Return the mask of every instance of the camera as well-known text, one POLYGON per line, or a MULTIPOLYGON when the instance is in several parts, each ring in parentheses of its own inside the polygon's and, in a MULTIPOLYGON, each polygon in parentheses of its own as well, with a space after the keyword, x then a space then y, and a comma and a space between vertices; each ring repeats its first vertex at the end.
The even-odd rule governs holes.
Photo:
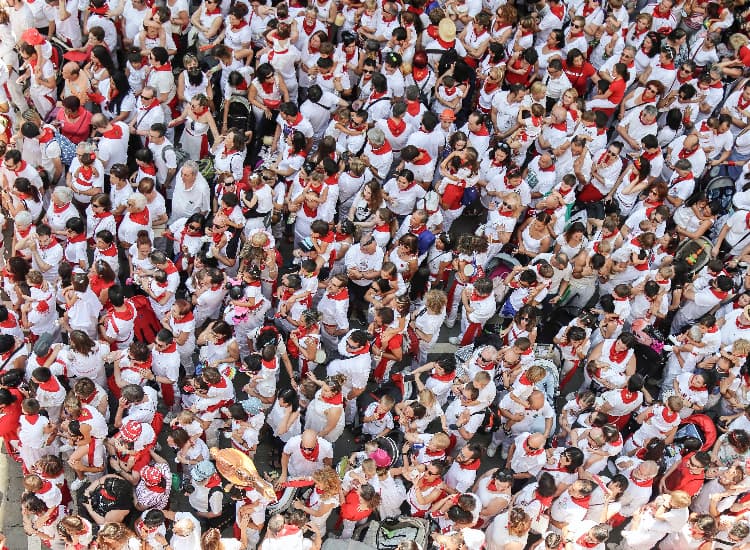
POLYGON ((182 476, 179 487, 179 491, 185 494, 192 494, 195 490, 194 486, 191 482, 190 478, 187 475, 183 477, 182 476))

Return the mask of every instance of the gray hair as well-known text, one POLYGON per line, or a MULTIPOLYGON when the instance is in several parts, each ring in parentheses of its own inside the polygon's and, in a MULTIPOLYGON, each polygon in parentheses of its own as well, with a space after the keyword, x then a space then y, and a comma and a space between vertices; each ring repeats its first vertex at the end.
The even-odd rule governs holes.
POLYGON ((30 212, 26 210, 23 210, 16 214, 14 221, 16 226, 29 226, 33 223, 33 218, 30 212))
POLYGON ((635 55, 637 52, 637 48, 631 45, 626 45, 623 49, 623 51, 627 50, 632 52, 635 55))
POLYGON ((567 254, 562 252, 559 253, 555 255, 555 260, 564 266, 567 266, 569 262, 569 258, 567 254))
POLYGON ((82 141, 77 145, 76 150, 78 154, 87 154, 91 153, 95 154, 97 151, 97 147, 93 142, 87 141, 82 141))
POLYGON ((142 210, 147 207, 148 201, 145 195, 141 193, 137 192, 131 195, 126 202, 131 203, 132 200, 132 205, 139 210, 142 210))
POLYGON ((181 172, 186 168, 188 168, 196 176, 199 172, 199 167, 197 162, 193 160, 188 160, 183 163, 180 173, 181 172))
POLYGON ((67 203, 71 202, 73 195, 73 191, 69 188, 65 186, 61 185, 54 188, 51 194, 56 197, 60 200, 67 203))
POLYGON ((648 115, 655 116, 658 114, 658 110, 656 106, 654 105, 649 104, 643 108, 643 113, 648 115))
POLYGON ((372 143, 374 146, 378 147, 382 146, 385 142, 385 134, 381 129, 377 128, 372 128, 367 132, 367 137, 372 143))

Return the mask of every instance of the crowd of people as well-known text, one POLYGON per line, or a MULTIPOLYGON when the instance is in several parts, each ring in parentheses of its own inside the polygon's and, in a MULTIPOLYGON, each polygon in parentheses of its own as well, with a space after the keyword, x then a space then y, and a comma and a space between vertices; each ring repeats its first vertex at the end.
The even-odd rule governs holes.
POLYGON ((0 11, 0 117, 2 260, 0 307, 0 439, 23 470, 23 530, 53 550, 289 550, 318 550, 329 538, 356 539, 385 520, 394 533, 404 521, 427 526, 424 540, 403 540, 397 550, 583 550, 710 550, 750 548, 750 81, 750 13, 740 0, 548 0, 508 3, 498 0, 296 0, 286 3, 239 0, 5 0, 0 11), (257 464, 238 482, 217 467, 226 448, 257 464))

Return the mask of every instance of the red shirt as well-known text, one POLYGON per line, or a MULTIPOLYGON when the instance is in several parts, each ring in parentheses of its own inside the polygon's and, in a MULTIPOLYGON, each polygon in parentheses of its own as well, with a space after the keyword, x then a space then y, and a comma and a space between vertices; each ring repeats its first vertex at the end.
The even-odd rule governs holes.
POLYGON ((584 65, 580 68, 569 66, 566 61, 563 61, 563 70, 574 88, 576 89, 579 95, 583 97, 585 94, 590 77, 594 75, 597 71, 590 62, 584 60, 584 65))
POLYGON ((90 136, 91 130, 91 125, 92 113, 80 106, 78 117, 68 122, 64 109, 60 109, 56 118, 61 124, 60 128, 60 132, 76 145, 85 140, 90 136))
POLYGON ((681 490, 687 492, 691 497, 696 495, 701 489, 704 483, 705 477, 705 473, 703 469, 697 475, 689 471, 688 464, 695 453, 688 453, 682 460, 676 470, 665 479, 665 486, 670 491, 681 490))
POLYGON ((627 82, 623 79, 617 79, 610 83, 609 91, 611 92, 609 99, 614 105, 618 105, 624 97, 627 82))

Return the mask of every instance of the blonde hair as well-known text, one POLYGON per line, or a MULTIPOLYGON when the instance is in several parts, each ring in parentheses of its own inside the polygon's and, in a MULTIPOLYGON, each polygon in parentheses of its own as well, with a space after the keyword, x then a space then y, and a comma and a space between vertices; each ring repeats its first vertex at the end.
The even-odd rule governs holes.
POLYGON ((531 95, 541 95, 546 94, 547 88, 545 84, 540 81, 535 81, 531 86, 529 90, 531 95))
POLYGON ((744 45, 748 44, 749 40, 748 37, 740 33, 734 33, 729 38, 729 43, 732 48, 736 51, 740 49, 744 45))
POLYGON ((440 313, 446 308, 447 302, 447 296, 444 291, 437 289, 430 289, 425 295, 425 300, 424 302, 427 309, 432 313, 440 313))
POLYGON ((686 508, 691 504, 691 499, 690 495, 686 492, 681 490, 677 490, 670 493, 670 507, 678 509, 686 508))
POLYGON ((428 409, 432 408, 436 402, 436 397, 434 393, 429 389, 425 388, 419 392, 417 397, 417 401, 428 409))
POLYGON ((447 449, 450 445, 451 442, 449 436, 442 432, 438 432, 432 436, 430 442, 433 446, 442 450, 447 449))
POLYGON ((732 349, 732 353, 743 356, 750 354, 750 341, 743 339, 737 339, 733 344, 732 349))
POLYGON ((329 467, 325 467, 313 473, 312 478, 322 489, 322 498, 329 498, 339 494, 341 487, 341 481, 336 471, 329 467))

